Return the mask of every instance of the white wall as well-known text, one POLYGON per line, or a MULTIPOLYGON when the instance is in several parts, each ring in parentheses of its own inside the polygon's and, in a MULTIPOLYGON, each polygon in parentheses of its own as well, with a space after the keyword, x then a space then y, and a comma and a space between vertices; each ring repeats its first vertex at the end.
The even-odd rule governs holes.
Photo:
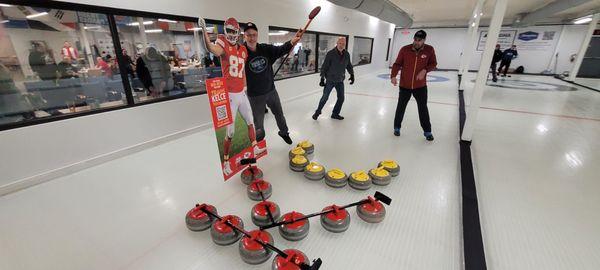
MULTIPOLYGON (((60 175, 60 170, 65 171, 74 164, 171 134, 196 127, 211 121, 206 96, 197 96, 177 100, 50 123, 0 132, 0 195, 4 192, 33 183, 42 182, 55 175, 60 175), (59 174, 50 172, 59 169, 59 174)), ((355 68, 356 75, 386 67, 385 55, 387 47, 387 39, 392 37, 394 26, 364 14, 336 6, 324 0, 299 1, 295 0, 207 0, 203 1, 193 0, 152 1, 136 0, 125 1, 117 0, 78 0, 72 2, 162 13, 190 16, 197 16, 222 20, 230 16, 235 17, 240 21, 253 21, 259 26, 259 42, 268 42, 268 25, 298 28, 306 23, 308 13, 317 5, 323 6, 321 12, 311 25, 310 30, 346 34, 350 34, 349 47, 352 54, 353 35, 375 37, 372 63, 355 68)), ((276 85, 283 100, 318 90, 318 75, 310 75, 276 82, 276 85)))
MULTIPOLYGON (((438 68, 443 69, 458 69, 460 59, 460 55, 466 39, 467 28, 433 28, 429 29, 425 29, 428 35, 426 43, 435 47, 438 63, 438 68)), ((587 26, 585 25, 565 25, 563 31, 561 26, 540 26, 517 29, 521 32, 529 30, 538 31, 557 31, 557 34, 561 40, 557 42, 559 55, 556 73, 560 73, 568 71, 572 68, 572 64, 569 59, 571 55, 577 53, 580 45, 583 40, 587 26)), ((555 46, 542 51, 520 49, 517 47, 519 53, 519 57, 511 62, 511 67, 515 67, 523 65, 526 73, 540 73, 548 68, 551 58, 554 57, 555 46)), ((419 29, 397 29, 394 38, 394 48, 392 52, 393 58, 391 62, 392 64, 400 48, 405 45, 412 43, 413 34, 419 29), (402 31, 409 31, 410 33, 404 35, 402 31)), ((469 69, 474 70, 478 69, 482 53, 481 51, 475 51, 470 63, 469 69)), ((501 30, 510 30, 513 28, 504 28, 501 30)), ((487 30, 487 28, 480 28, 480 30, 487 30)), ((553 62, 550 69, 554 68, 553 62)))

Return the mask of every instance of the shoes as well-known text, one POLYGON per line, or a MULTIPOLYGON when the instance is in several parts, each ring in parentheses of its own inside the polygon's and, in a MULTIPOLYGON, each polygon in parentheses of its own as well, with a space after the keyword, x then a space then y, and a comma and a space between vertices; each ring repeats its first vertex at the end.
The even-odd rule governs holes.
POLYGON ((255 145, 253 150, 254 156, 255 157, 256 157, 265 152, 266 150, 265 148, 261 148, 257 145, 255 145))
POLYGON ((431 132, 425 132, 424 135, 425 136, 427 141, 433 141, 434 139, 434 138, 431 132))
POLYGON ((315 112, 312 116, 313 119, 316 120, 317 120, 320 114, 319 112, 315 112))
POLYGON ((493 78, 492 80, 493 82, 497 82, 499 80, 497 78, 493 78))
POLYGON ((227 176, 231 174, 232 172, 231 167, 230 169, 230 164, 229 160, 225 160, 223 164, 223 173, 227 176))
POLYGON ((396 136, 400 136, 400 128, 394 128, 394 135, 396 136))
POLYGON ((344 117, 343 117, 339 115, 332 115, 331 118, 334 119, 340 120, 344 120, 344 117))
POLYGON ((291 145, 293 143, 291 137, 290 139, 289 133, 285 133, 279 132, 278 135, 289 145, 291 145))

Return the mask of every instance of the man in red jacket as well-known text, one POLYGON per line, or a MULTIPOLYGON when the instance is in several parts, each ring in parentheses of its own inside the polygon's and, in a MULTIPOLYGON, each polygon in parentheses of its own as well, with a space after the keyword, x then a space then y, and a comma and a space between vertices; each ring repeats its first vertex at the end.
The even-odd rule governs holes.
POLYGON ((391 77, 391 83, 395 86, 398 84, 396 76, 401 69, 400 84, 400 88, 394 123, 394 135, 400 136, 400 130, 406 107, 412 95, 414 96, 417 103, 420 123, 424 131, 424 135, 429 142, 434 140, 432 133, 431 126, 427 104, 427 91, 426 78, 427 72, 435 70, 437 63, 434 48, 425 44, 426 36, 426 31, 420 30, 415 33, 413 44, 402 47, 392 68, 391 77))

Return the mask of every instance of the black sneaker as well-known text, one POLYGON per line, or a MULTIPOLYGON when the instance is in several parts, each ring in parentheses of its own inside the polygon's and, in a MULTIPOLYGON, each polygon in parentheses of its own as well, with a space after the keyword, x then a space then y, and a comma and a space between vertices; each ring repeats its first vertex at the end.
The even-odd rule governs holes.
POLYGON ((394 135, 396 136, 400 136, 400 128, 394 128, 394 135))
POLYGON ((433 141, 434 139, 434 138, 431 132, 425 132, 424 135, 425 136, 427 141, 433 141))
POLYGON ((497 82, 499 80, 497 78, 493 78, 492 80, 493 82, 497 82))
POLYGON ((316 120, 317 120, 320 114, 319 112, 315 112, 312 116, 313 119, 316 120))
POLYGON ((339 115, 332 115, 331 118, 334 119, 340 120, 344 120, 344 117, 343 117, 339 115))
POLYGON ((291 137, 290 139, 289 133, 283 133, 279 132, 278 135, 289 145, 291 145, 293 143, 291 137))

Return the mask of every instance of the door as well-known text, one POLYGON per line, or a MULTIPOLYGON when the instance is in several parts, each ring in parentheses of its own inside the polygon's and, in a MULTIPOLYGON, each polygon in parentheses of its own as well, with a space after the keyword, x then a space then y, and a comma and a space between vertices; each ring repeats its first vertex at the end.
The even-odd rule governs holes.
POLYGON ((594 78, 600 78, 600 36, 593 36, 591 40, 588 48, 585 55, 577 77, 594 78))

